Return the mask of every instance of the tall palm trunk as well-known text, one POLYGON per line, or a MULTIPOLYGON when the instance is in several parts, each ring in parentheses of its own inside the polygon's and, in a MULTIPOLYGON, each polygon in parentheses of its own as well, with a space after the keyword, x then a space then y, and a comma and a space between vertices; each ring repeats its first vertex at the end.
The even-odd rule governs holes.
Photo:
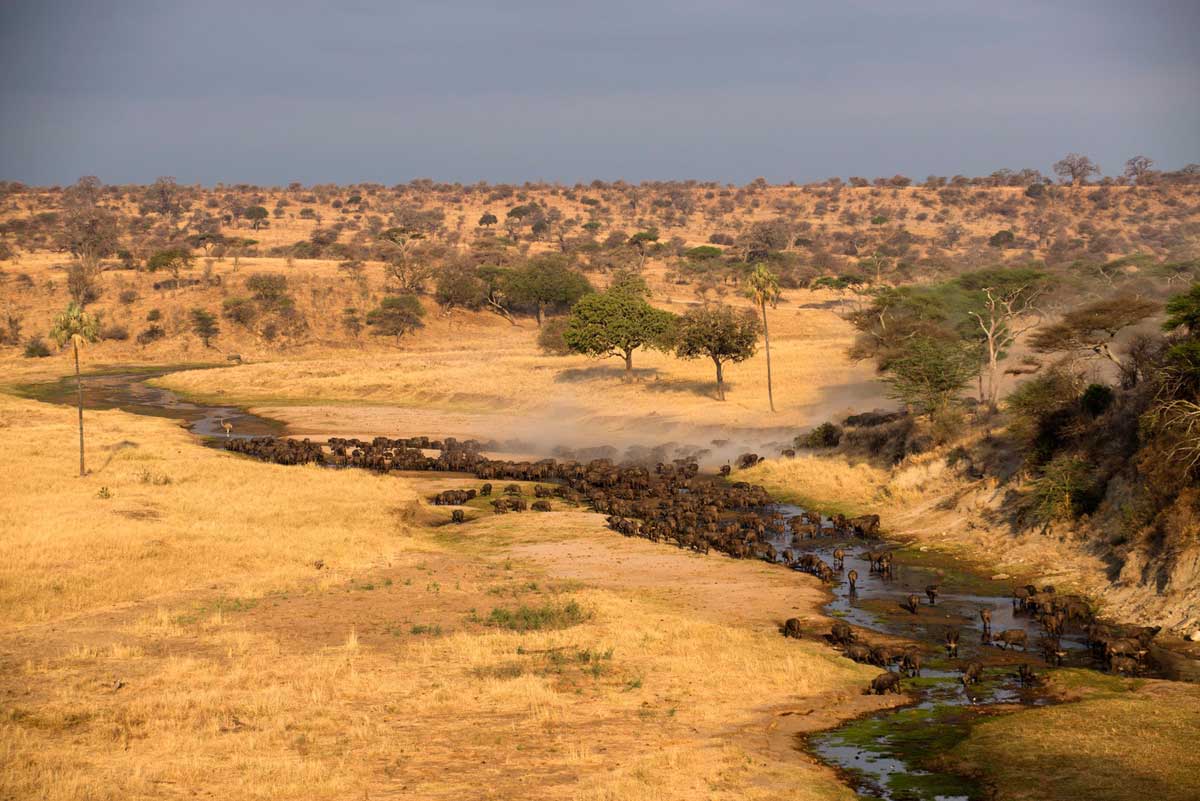
POLYGON ((84 447, 83 408, 83 399, 79 360, 78 343, 73 343, 75 371, 77 386, 78 412, 79 446, 79 476, 85 476, 84 447))
POLYGON ((766 305, 765 300, 761 305, 766 356, 767 370, 768 395, 770 411, 775 412, 776 410, 774 406, 773 399, 771 360, 769 333, 767 324, 766 305))

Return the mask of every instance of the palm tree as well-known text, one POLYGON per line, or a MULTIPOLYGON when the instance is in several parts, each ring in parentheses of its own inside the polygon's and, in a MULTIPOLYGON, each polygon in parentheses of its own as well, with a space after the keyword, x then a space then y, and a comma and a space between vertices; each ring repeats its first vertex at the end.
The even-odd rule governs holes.
POLYGON ((766 307, 769 303, 772 308, 776 306, 781 296, 778 279, 765 265, 759 263, 747 279, 747 294, 759 308, 762 318, 766 355, 768 395, 770 410, 775 413, 773 397, 769 332, 767 325, 766 307))
POLYGON ((80 372, 79 351, 81 346, 96 342, 99 338, 99 321, 96 316, 86 312, 77 303, 71 302, 63 313, 56 316, 50 334, 61 349, 70 343, 73 349, 78 398, 78 409, 80 476, 85 475, 84 456, 83 409, 82 386, 80 372))

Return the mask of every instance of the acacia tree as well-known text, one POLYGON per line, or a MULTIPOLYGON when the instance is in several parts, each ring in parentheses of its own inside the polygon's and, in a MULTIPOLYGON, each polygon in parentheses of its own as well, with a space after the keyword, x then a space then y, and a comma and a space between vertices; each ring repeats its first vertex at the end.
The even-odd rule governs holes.
POLYGON ((750 309, 739 312, 726 305, 694 309, 684 314, 680 319, 677 330, 675 352, 679 358, 689 359, 707 356, 713 361, 716 372, 717 398, 725 401, 724 384, 724 364, 742 362, 755 354, 760 325, 755 315, 750 309))
POLYGON ((245 209, 243 216, 251 222, 251 228, 256 231, 260 230, 269 217, 269 212, 265 207, 258 205, 254 205, 245 209))
POLYGON ((891 395, 924 414, 931 416, 948 408, 966 385, 979 371, 981 362, 977 350, 969 344, 931 337, 918 336, 906 342, 900 354, 890 361, 885 371, 884 378, 891 388, 891 395))
POLYGON ((75 374, 77 386, 79 444, 79 474, 82 478, 85 474, 84 451, 83 401, 79 354, 80 348, 87 344, 98 341, 100 324, 97 317, 87 312, 77 303, 71 303, 64 312, 55 317, 50 335, 62 349, 69 343, 73 350, 75 374))
POLYGON ((1051 167, 1055 173, 1065 181, 1069 179, 1070 183, 1076 185, 1085 184, 1090 176, 1101 172, 1100 168, 1089 157, 1076 153, 1070 153, 1051 167))
POLYGON ((210 347, 210 340, 219 334, 219 325, 215 315, 201 308, 194 308, 190 313, 191 322, 193 333, 202 340, 204 348, 210 347))
POLYGON ((675 318, 671 313, 654 308, 646 300, 649 291, 644 281, 636 276, 623 276, 604 292, 585 295, 575 304, 562 338, 571 350, 597 358, 624 358, 626 379, 632 375, 634 350, 646 346, 668 351, 671 346, 670 336, 675 318))
POLYGON ((1058 322, 1043 328, 1031 337, 1030 344, 1033 350, 1040 353, 1090 351, 1113 362, 1128 380, 1124 364, 1112 352, 1111 343, 1124 328, 1137 324, 1160 310, 1159 304, 1140 298, 1128 296, 1116 296, 1087 304, 1070 311, 1058 322))
POLYGON ((174 288, 179 289, 182 271, 191 267, 193 259, 191 252, 183 248, 170 248, 155 252, 147 262, 147 269, 151 272, 156 272, 160 270, 164 270, 170 273, 174 280, 174 288))
POLYGON ((767 374, 767 386, 770 411, 774 412, 771 364, 769 331, 766 312, 766 308, 768 304, 773 308, 777 305, 781 295, 778 279, 766 266, 760 263, 747 278, 747 294, 760 309, 765 347, 767 374))
POLYGON ((1037 326, 1041 321, 1041 314, 1037 307, 1037 301, 1043 292, 1045 276, 1041 272, 1030 269, 1012 269, 1008 270, 985 270, 961 276, 958 283, 965 289, 978 293, 978 306, 967 310, 967 314, 977 325, 981 333, 987 367, 988 380, 986 401, 991 409, 997 409, 999 385, 999 361, 1005 357, 1007 349, 1023 334, 1037 326))
POLYGON ((410 332, 423 325, 424 310, 418 298, 412 294, 384 296, 378 307, 367 313, 366 322, 372 329, 373 334, 381 336, 394 336, 398 341, 406 333, 410 332))
POLYGON ((1149 158, 1143 155, 1139 155, 1126 160, 1123 176, 1137 184, 1143 184, 1152 173, 1153 161, 1149 158))

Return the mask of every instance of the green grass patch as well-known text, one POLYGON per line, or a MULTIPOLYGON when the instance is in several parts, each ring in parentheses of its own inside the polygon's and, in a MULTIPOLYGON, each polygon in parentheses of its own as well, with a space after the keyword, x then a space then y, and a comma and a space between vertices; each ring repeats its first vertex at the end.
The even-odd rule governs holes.
POLYGON ((494 607, 484 622, 486 625, 518 631, 554 630, 568 628, 590 620, 593 616, 592 612, 584 608, 572 599, 564 604, 552 602, 537 606, 521 605, 515 608, 494 607))

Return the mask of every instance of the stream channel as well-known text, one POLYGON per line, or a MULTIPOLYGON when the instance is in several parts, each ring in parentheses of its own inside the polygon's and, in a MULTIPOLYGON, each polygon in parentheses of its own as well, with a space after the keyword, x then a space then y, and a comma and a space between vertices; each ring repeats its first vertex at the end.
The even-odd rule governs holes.
MULTIPOLYGON (((894 568, 889 578, 873 573, 863 551, 897 543, 817 537, 794 546, 789 539, 775 541, 776 549, 815 553, 832 566, 834 549, 842 546, 846 557, 825 612, 866 632, 864 639, 878 643, 901 640, 917 644, 925 661, 920 677, 902 679, 902 690, 915 698, 915 703, 879 712, 807 738, 807 749, 834 768, 864 797, 895 801, 970 801, 987 797, 986 789, 971 779, 931 767, 931 759, 965 737, 973 719, 982 714, 1053 702, 1045 692, 1021 686, 1016 674, 1018 663, 1027 662, 1043 677, 1050 670, 1035 651, 1040 629, 1033 617, 1015 611, 1011 601, 1013 581, 979 576, 944 554, 905 547, 894 548, 894 568), (1002 649, 986 641, 978 612, 991 609, 993 632, 1023 628, 1027 633, 1030 652, 1002 649), (978 683, 964 688, 959 667, 973 659, 985 664, 984 678, 978 683), (948 628, 960 629, 959 659, 948 659, 942 644, 948 628), (923 598, 915 614, 900 606, 911 592, 923 598), (937 583, 941 593, 932 606, 925 598, 925 587, 937 583), (851 595, 845 576, 853 568, 859 575, 856 592, 851 595)), ((281 436, 284 424, 229 406, 211 406, 184 400, 171 391, 146 384, 147 380, 184 368, 178 366, 144 370, 127 369, 83 376, 85 409, 120 409, 128 412, 176 419, 211 445, 226 437, 281 436)), ((77 402, 74 377, 16 388, 24 397, 73 406, 77 402)), ((1062 639, 1068 666, 1097 667, 1078 627, 1070 627, 1062 639)), ((780 504, 775 509, 785 516, 800 514, 801 508, 780 504)))

